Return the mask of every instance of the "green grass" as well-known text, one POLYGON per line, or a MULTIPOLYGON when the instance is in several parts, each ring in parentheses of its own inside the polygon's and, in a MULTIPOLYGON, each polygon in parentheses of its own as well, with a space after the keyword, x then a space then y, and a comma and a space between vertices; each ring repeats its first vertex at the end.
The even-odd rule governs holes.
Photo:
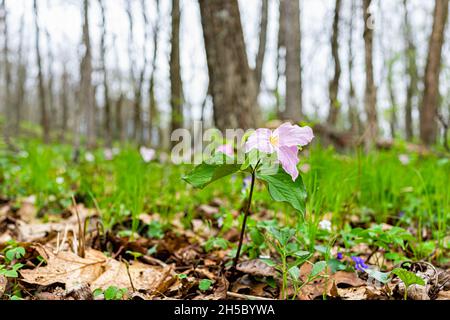
MULTIPOLYGON (((130 146, 124 147, 112 161, 105 160, 102 150, 94 151, 95 162, 87 162, 83 150, 78 163, 72 162, 72 148, 63 144, 46 146, 34 141, 29 141, 20 145, 21 153, 8 152, 4 147, 0 150, 0 168, 1 196, 18 200, 22 197, 33 195, 37 196, 37 205, 55 214, 70 203, 71 194, 90 207, 97 206, 101 211, 104 227, 109 230, 120 225, 123 230, 129 230, 132 235, 140 232, 141 225, 138 218, 141 213, 159 214, 164 223, 170 222, 175 214, 183 213, 186 224, 196 215, 196 207, 218 198, 224 201, 223 211, 239 210, 244 198, 241 191, 243 176, 231 177, 203 190, 195 190, 180 178, 193 167, 186 165, 174 165, 156 162, 144 163, 137 149, 130 146)), ((419 245, 413 249, 416 256, 426 255, 426 248, 420 248, 426 240, 430 240, 443 251, 448 249, 450 202, 450 159, 408 153, 400 147, 390 151, 380 151, 365 155, 359 150, 345 154, 340 154, 331 149, 316 145, 309 150, 307 155, 302 155, 300 165, 309 164, 310 170, 302 174, 308 193, 305 236, 308 246, 313 246, 318 233, 317 226, 323 216, 330 216, 334 227, 342 230, 350 223, 368 227, 372 222, 388 224, 414 230, 427 229, 428 239, 422 239, 422 232, 414 233, 419 245), (411 163, 405 165, 400 162, 399 154, 408 154, 411 163)), ((274 218, 282 224, 296 225, 304 219, 286 205, 273 202, 262 185, 258 185, 255 193, 253 211, 270 210, 274 218)))

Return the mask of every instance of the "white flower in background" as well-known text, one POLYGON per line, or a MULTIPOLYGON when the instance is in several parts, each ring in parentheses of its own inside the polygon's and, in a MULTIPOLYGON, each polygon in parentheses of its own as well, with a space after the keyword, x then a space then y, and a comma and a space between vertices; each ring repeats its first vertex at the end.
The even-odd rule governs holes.
POLYGON ((95 161, 95 157, 92 153, 88 152, 85 155, 85 160, 88 162, 93 162, 95 161))
POLYGON ((140 153, 144 161, 145 162, 147 163, 153 160, 155 156, 155 150, 150 148, 147 148, 142 146, 140 149, 140 153))
POLYGON ((120 149, 116 147, 112 148, 112 154, 115 156, 119 154, 120 153, 120 149))
POLYGON ((20 158, 28 158, 29 155, 27 151, 22 150, 22 151, 19 152, 18 155, 20 158))
POLYGON ((408 165, 410 162, 410 157, 408 155, 404 154, 400 154, 398 158, 401 163, 401 164, 406 165, 408 165))
POLYGON ((108 160, 109 161, 113 159, 114 155, 113 150, 108 148, 104 150, 104 154, 105 160, 108 160))
POLYGON ((56 196, 52 194, 53 195, 49 195, 48 200, 51 202, 55 202, 57 200, 56 196))
POLYGON ((60 185, 64 183, 64 177, 57 177, 56 179, 56 183, 60 185))
POLYGON ((329 231, 327 232, 331 232, 331 222, 329 220, 325 220, 325 219, 319 222, 319 229, 329 231))
POLYGON ((306 163, 300 166, 300 171, 303 173, 307 173, 309 172, 311 168, 310 164, 306 163))
POLYGON ((159 155, 159 159, 160 163, 167 163, 169 158, 168 154, 164 152, 161 152, 159 155))

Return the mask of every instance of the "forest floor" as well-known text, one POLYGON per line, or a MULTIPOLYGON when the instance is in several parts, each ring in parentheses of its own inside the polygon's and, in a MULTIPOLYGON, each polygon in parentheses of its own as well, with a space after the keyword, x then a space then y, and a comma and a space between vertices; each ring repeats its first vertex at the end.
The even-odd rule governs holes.
POLYGON ((193 189, 181 179, 192 167, 167 164, 167 155, 158 152, 152 161, 145 162, 137 150, 130 147, 79 153, 74 160, 71 146, 57 145, 46 146, 36 142, 18 143, 18 150, 9 151, 4 145, 0 150, 0 299, 31 299, 54 300, 79 299, 114 300, 137 299, 299 299, 303 300, 330 299, 358 300, 385 299, 449 300, 450 296, 449 218, 450 212, 449 157, 425 152, 401 143, 393 149, 365 155, 359 152, 353 155, 338 154, 333 150, 315 146, 302 155, 300 167, 308 195, 305 215, 300 215, 286 205, 273 202, 262 184, 257 184, 242 252, 236 269, 232 265, 239 237, 248 190, 244 177, 233 176, 204 190, 193 189))

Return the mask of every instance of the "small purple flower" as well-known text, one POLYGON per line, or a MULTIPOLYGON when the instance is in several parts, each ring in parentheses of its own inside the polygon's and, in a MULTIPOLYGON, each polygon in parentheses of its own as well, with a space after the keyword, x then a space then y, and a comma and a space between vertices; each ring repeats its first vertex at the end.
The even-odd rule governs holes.
POLYGON ((359 257, 353 256, 351 258, 355 263, 355 269, 361 271, 365 271, 363 270, 368 268, 368 267, 365 263, 363 259, 359 257))
POLYGON ((343 259, 343 255, 342 252, 338 252, 336 257, 338 261, 339 260, 342 260, 343 259))
POLYGON ((251 183, 252 178, 250 177, 252 176, 248 176, 243 179, 243 183, 241 192, 245 195, 247 190, 249 187, 251 183))

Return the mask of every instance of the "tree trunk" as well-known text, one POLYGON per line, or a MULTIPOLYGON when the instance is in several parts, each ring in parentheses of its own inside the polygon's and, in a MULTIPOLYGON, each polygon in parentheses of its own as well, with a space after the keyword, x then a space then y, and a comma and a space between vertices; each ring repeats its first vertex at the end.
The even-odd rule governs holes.
POLYGON ((106 53, 107 49, 106 42, 107 33, 106 18, 106 10, 104 0, 98 0, 100 8, 101 16, 101 22, 102 30, 100 42, 100 51, 101 69, 103 77, 103 85, 104 119, 103 125, 104 131, 104 137, 106 145, 109 149, 112 145, 112 129, 111 122, 112 124, 111 105, 109 91, 108 76, 108 72, 106 64, 106 53))
POLYGON ((394 139, 396 134, 397 120, 397 112, 398 106, 396 97, 395 93, 394 80, 394 67, 397 60, 398 59, 394 57, 389 61, 388 66, 387 84, 391 106, 391 112, 389 124, 390 126, 390 132, 392 139, 394 139))
POLYGON ((439 93, 439 82, 441 63, 441 56, 444 39, 445 29, 448 16, 449 4, 449 0, 436 0, 435 4, 433 28, 430 39, 428 53, 426 68, 424 76, 424 93, 423 100, 420 112, 420 135, 421 139, 424 144, 431 145, 436 142, 437 134, 437 114, 440 94, 439 93))
POLYGON ((84 114, 87 125, 87 147, 91 148, 95 147, 96 141, 95 120, 96 113, 94 99, 94 89, 92 83, 92 61, 91 44, 89 26, 89 0, 83 0, 83 29, 82 33, 84 50, 84 55, 81 62, 81 81, 80 100, 81 110, 84 110, 83 114, 84 114))
POLYGON ((407 0, 403 0, 404 14, 404 27, 406 46, 406 76, 408 80, 406 91, 405 113, 404 118, 405 123, 406 139, 410 142, 414 136, 413 121, 412 117, 413 107, 414 100, 416 99, 418 91, 418 84, 419 78, 417 64, 417 51, 416 46, 414 43, 413 36, 412 27, 410 23, 407 5, 407 0))
POLYGON ((286 106, 283 118, 287 120, 291 120, 298 123, 302 117, 302 84, 301 75, 302 71, 301 62, 301 40, 300 17, 300 11, 299 0, 280 0, 284 10, 285 24, 284 28, 285 32, 286 58, 285 68, 286 80, 286 106))
POLYGON ((69 110, 69 74, 66 67, 65 62, 63 65, 63 70, 61 78, 61 85, 60 102, 62 110, 61 122, 60 129, 60 141, 65 143, 66 137, 66 132, 68 128, 69 110))
POLYGON ((4 40, 3 47, 3 57, 5 89, 5 96, 4 101, 5 110, 4 138, 6 143, 9 144, 12 126, 12 114, 11 83, 12 79, 11 70, 11 65, 9 59, 9 41, 8 26, 7 15, 6 0, 2 0, 0 3, 0 20, 3 26, 3 36, 4 40))
POLYGON ((261 7, 261 16, 259 36, 259 44, 258 51, 256 59, 255 74, 256 80, 257 90, 259 93, 260 89, 262 80, 263 69, 266 49, 267 34, 268 18, 268 11, 269 5, 268 0, 262 0, 261 7))
POLYGON ((213 104, 215 125, 221 130, 236 128, 246 129, 257 126, 259 122, 259 109, 257 103, 257 87, 253 71, 249 67, 237 0, 200 0, 201 22, 202 22, 204 39, 213 104))
POLYGON ((354 17, 356 9, 355 0, 351 0, 351 7, 349 28, 348 55, 349 84, 348 99, 349 99, 348 104, 348 116, 350 127, 350 131, 355 135, 360 133, 361 128, 360 123, 360 119, 359 114, 357 108, 357 100, 353 78, 354 55, 353 51, 354 17))
POLYGON ((334 65, 334 76, 329 85, 329 97, 330 101, 328 119, 328 123, 333 126, 335 126, 337 121, 338 115, 341 107, 341 103, 339 102, 338 97, 339 82, 341 74, 341 67, 339 55, 339 29, 340 15, 342 4, 341 0, 336 0, 335 6, 335 10, 333 24, 333 28, 331 40, 331 48, 334 65))
POLYGON ((149 145, 153 147, 154 134, 155 128, 157 132, 157 128, 159 120, 158 118, 156 101, 154 89, 155 85, 155 75, 157 66, 156 61, 158 50, 159 23, 160 11, 160 1, 156 0, 157 14, 157 19, 153 28, 153 50, 151 58, 152 66, 149 83, 149 106, 148 110, 149 114, 149 128, 148 126, 149 134, 149 145))
POLYGON ((277 114, 279 118, 283 118, 283 113, 285 110, 285 103, 283 106, 279 87, 279 83, 282 76, 285 75, 285 70, 282 69, 283 63, 281 62, 285 61, 285 56, 286 42, 285 38, 286 30, 285 13, 284 2, 280 0, 279 5, 279 15, 277 47, 277 60, 276 64, 277 74, 275 92, 276 104, 277 110, 277 114))
POLYGON ((26 88, 27 70, 27 60, 24 56, 23 48, 25 39, 24 35, 25 27, 25 18, 24 13, 21 18, 19 36, 18 60, 17 73, 17 78, 16 95, 14 108, 15 110, 14 133, 15 136, 19 136, 20 132, 20 125, 22 113, 23 106, 25 101, 26 88))
POLYGON ((43 139, 46 144, 50 141, 50 132, 48 114, 47 109, 45 89, 45 85, 43 76, 43 72, 41 56, 40 47, 40 37, 39 16, 39 12, 37 4, 37 0, 34 0, 34 7, 35 29, 35 43, 36 57, 38 69, 38 79, 39 99, 41 118, 41 125, 43 132, 43 139))
POLYGON ((373 18, 370 12, 370 6, 373 0, 363 0, 364 31, 365 53, 365 66, 366 74, 365 97, 365 106, 367 118, 367 127, 364 135, 366 148, 367 150, 371 149, 375 146, 378 135, 378 130, 377 111, 376 107, 377 101, 377 92, 374 80, 373 55, 373 25, 372 20, 373 18))
POLYGON ((170 64, 171 101, 171 132, 183 126, 183 90, 180 66, 180 44, 179 40, 180 24, 180 11, 179 0, 172 0, 172 22, 171 41, 170 64))
POLYGON ((130 79, 132 83, 134 93, 133 106, 133 137, 135 141, 139 143, 140 141, 142 129, 141 128, 142 123, 141 110, 141 92, 142 86, 141 77, 137 75, 134 44, 134 24, 131 5, 131 0, 127 0, 126 5, 126 12, 128 17, 129 25, 128 50, 130 66, 130 79))

